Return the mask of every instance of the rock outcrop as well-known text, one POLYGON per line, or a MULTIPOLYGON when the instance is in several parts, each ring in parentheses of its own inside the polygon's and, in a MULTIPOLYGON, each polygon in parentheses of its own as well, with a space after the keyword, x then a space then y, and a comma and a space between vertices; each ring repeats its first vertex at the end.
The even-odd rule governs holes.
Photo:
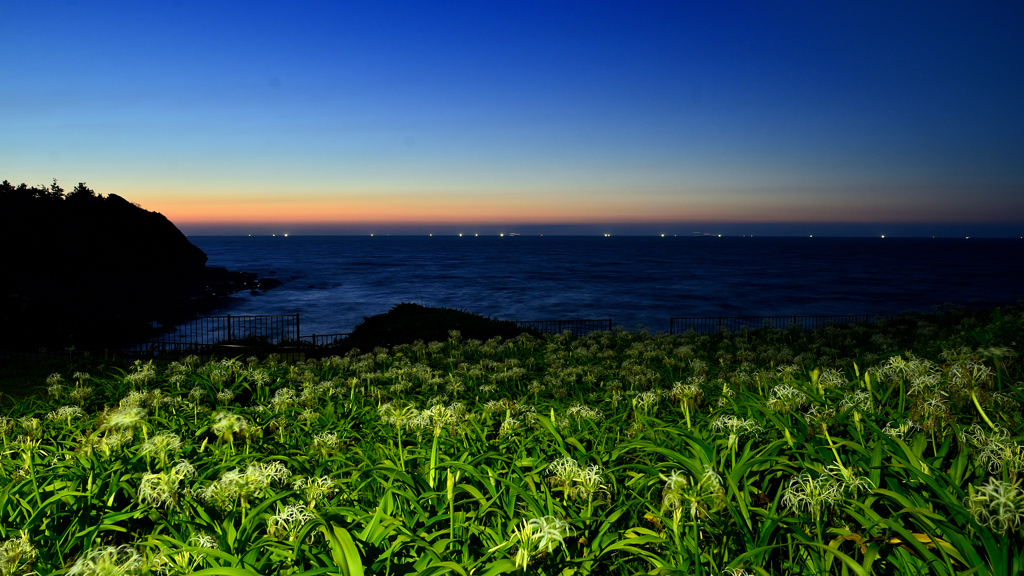
POLYGON ((5 348, 69 347, 100 349, 132 341, 144 335, 148 324, 189 316, 212 304, 212 299, 231 291, 259 287, 255 276, 206 267, 207 255, 197 247, 161 213, 149 211, 114 194, 100 196, 81 183, 68 195, 55 183, 49 187, 14 186, 5 180, 0 186, 0 231, 4 244, 0 276, 3 328, 0 343, 5 348))

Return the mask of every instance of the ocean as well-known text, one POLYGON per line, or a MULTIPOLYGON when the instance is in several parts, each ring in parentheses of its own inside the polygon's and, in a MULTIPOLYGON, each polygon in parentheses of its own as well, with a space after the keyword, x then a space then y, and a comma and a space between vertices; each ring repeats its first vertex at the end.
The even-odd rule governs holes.
POLYGON ((596 319, 611 318, 614 326, 667 332, 670 317, 873 314, 925 311, 946 303, 978 307, 1014 303, 1024 298, 1024 239, 723 237, 411 236, 196 236, 188 238, 209 256, 208 264, 282 280, 282 286, 264 292, 234 294, 217 314, 254 315, 300 313, 302 335, 350 332, 364 317, 379 314, 402 302, 454 308, 507 320, 596 319))

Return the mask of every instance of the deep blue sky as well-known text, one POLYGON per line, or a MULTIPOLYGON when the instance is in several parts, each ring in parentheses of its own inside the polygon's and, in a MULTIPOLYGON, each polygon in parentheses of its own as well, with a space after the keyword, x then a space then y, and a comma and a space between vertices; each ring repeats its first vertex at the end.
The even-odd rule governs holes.
POLYGON ((688 233, 696 229, 801 234, 1024 235, 1024 3, 636 2, 269 3, 265 2, 6 2, 0 5, 0 79, 0 179, 38 184, 57 177, 67 189, 80 180, 164 213, 187 232, 490 232, 520 228, 533 231, 688 233))

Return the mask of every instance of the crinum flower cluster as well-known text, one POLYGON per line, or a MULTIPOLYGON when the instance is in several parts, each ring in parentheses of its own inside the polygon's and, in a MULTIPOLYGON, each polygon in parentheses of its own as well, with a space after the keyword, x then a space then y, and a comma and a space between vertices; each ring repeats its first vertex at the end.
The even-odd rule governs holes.
POLYGON ((908 395, 927 394, 937 389, 942 379, 942 371, 940 367, 931 361, 913 356, 908 354, 907 358, 896 356, 891 357, 878 371, 878 376, 884 380, 897 381, 902 379, 909 384, 908 395))
POLYGON ((969 494, 965 501, 965 506, 971 515, 978 523, 988 527, 1002 536, 1006 536, 1010 531, 1019 531, 1024 517, 1024 493, 1019 482, 1008 482, 993 478, 977 488, 969 486, 969 494))
POLYGON ((302 493, 310 510, 314 509, 318 501, 332 496, 338 491, 337 484, 329 476, 322 476, 320 477, 302 477, 293 482, 292 486, 295 491, 302 493))
POLYGON ((804 417, 807 423, 809 428, 825 431, 832 422, 835 417, 835 409, 817 405, 813 405, 808 411, 804 413, 804 417))
POLYGON ((690 377, 686 383, 679 381, 675 382, 668 394, 672 399, 685 403, 689 409, 693 409, 697 407, 703 398, 703 389, 700 387, 704 379, 695 377, 690 377))
POLYGON ((825 389, 834 389, 846 386, 848 383, 842 373, 835 369, 831 368, 824 368, 818 376, 818 385, 825 389))
POLYGON ((121 430, 114 429, 105 431, 102 435, 97 435, 91 436, 83 446, 85 454, 91 454, 95 451, 99 451, 104 458, 108 458, 114 453, 131 444, 134 438, 134 436, 131 430, 121 430))
POLYGON ((270 401, 271 408, 276 412, 280 412, 296 404, 297 400, 297 394, 295 390, 291 388, 281 388, 276 391, 274 396, 270 401))
POLYGON ((223 404, 227 404, 231 402, 235 397, 235 393, 232 389, 228 388, 224 388, 216 394, 216 399, 218 403, 223 404))
POLYGON ((789 384, 781 384, 771 389, 767 403, 767 408, 772 412, 785 414, 798 409, 806 405, 809 400, 806 394, 789 384))
POLYGON ((499 428, 498 434, 500 438, 505 438, 521 428, 522 424, 520 421, 508 415, 502 422, 499 428))
POLYGON ((946 391, 942 390, 935 390, 930 393, 916 398, 911 412, 920 426, 927 432, 935 432, 944 431, 953 420, 952 412, 946 391))
POLYGON ((813 476, 809 473, 803 473, 793 477, 784 492, 782 503, 795 510, 805 510, 816 520, 822 519, 840 501, 845 498, 855 498, 859 493, 870 491, 874 487, 869 479, 857 475, 850 469, 837 464, 825 468, 819 475, 813 476))
POLYGON ((905 419, 898 422, 889 422, 882 431, 883 433, 891 438, 897 438, 901 439, 905 437, 905 435, 915 430, 919 430, 920 426, 912 420, 905 419))
POLYGON ((70 576, 119 576, 133 574, 141 574, 147 570, 147 561, 133 548, 122 544, 122 546, 102 546, 90 550, 76 561, 66 573, 70 576))
POLYGON ((390 402, 382 405, 377 409, 378 415, 383 423, 402 430, 409 430, 416 426, 416 422, 421 412, 412 405, 399 402, 390 402))
POLYGON ((91 386, 77 385, 68 394, 68 398, 73 402, 80 405, 83 404, 92 396, 94 390, 91 386))
POLYGON ((729 434, 728 446, 729 450, 737 450, 739 439, 743 436, 757 436, 764 430, 756 421, 731 415, 724 415, 719 417, 712 422, 712 429, 718 432, 723 432, 727 431, 729 434))
POLYGON ((165 507, 169 508, 175 505, 178 499, 178 487, 181 480, 196 477, 196 470, 190 463, 184 460, 179 460, 172 469, 166 472, 152 473, 147 473, 143 475, 138 492, 138 498, 141 504, 156 507, 165 507))
POLYGON ((687 471, 675 469, 668 474, 661 474, 659 478, 665 482, 662 491, 662 501, 661 508, 662 512, 671 511, 677 520, 684 509, 688 509, 691 520, 700 517, 707 517, 724 506, 725 494, 721 477, 710 466, 705 469, 699 480, 692 477, 687 471))
POLYGON ((70 426, 71 419, 85 415, 85 413, 78 405, 69 405, 67 406, 63 406, 47 414, 46 419, 50 421, 65 421, 66 425, 70 426))
POLYGON ((151 437, 143 443, 140 449, 140 454, 150 457, 155 457, 160 461, 162 467, 166 467, 169 455, 176 454, 181 451, 183 445, 180 436, 171 432, 165 432, 151 437))
POLYGON ((573 425, 578 426, 584 422, 597 422, 603 419, 603 415, 600 409, 592 407, 582 403, 577 402, 572 405, 565 411, 564 416, 560 423, 564 427, 568 427, 573 425))
POLYGON ((100 430, 131 430, 145 422, 146 412, 144 408, 132 406, 117 407, 102 414, 100 430))
POLYGON ((638 393, 635 397, 633 401, 636 410, 645 414, 654 413, 657 409, 659 398, 658 392, 653 390, 649 390, 638 393))
POLYGON ((0 544, 0 574, 5 576, 19 574, 32 574, 31 565, 38 555, 38 551, 31 543, 27 531, 22 531, 20 536, 11 538, 0 544))
POLYGON ((973 448, 975 460, 993 474, 1000 474, 1005 467, 1014 480, 1024 468, 1024 448, 1010 437, 1009 432, 998 426, 990 433, 979 425, 975 424, 959 433, 959 439, 973 448))
POLYGON ((222 440, 226 441, 230 444, 233 444, 235 435, 247 435, 250 431, 251 427, 248 421, 243 417, 239 415, 227 412, 219 412, 214 415, 214 422, 211 426, 211 430, 222 440))
POLYGON ((136 386, 146 386, 155 379, 157 375, 154 367, 152 361, 145 363, 138 360, 133 363, 133 371, 126 375, 124 379, 126 383, 136 386))
POLYGON ((206 397, 207 393, 206 389, 201 386, 195 386, 189 391, 188 396, 188 400, 195 403, 201 401, 206 397))
POLYGON ((308 406, 321 405, 322 401, 329 398, 335 391, 335 383, 331 380, 319 382, 308 382, 303 385, 299 398, 299 402, 303 405, 308 406))
POLYGON ((312 444, 312 448, 325 457, 329 454, 337 451, 341 445, 341 441, 336 432, 330 431, 325 431, 314 435, 312 444))
POLYGON ((307 425, 312 424, 319 419, 320 415, 317 411, 311 408, 305 408, 303 412, 298 415, 297 420, 307 425))
POLYGON ((210 504, 228 510, 233 509, 237 501, 244 507, 248 506, 249 501, 266 497, 272 484, 280 483, 287 479, 290 474, 286 467, 280 462, 275 461, 268 463, 252 463, 244 471, 238 468, 226 472, 216 481, 205 487, 195 491, 196 496, 210 504))
POLYGON ((844 396, 839 405, 841 410, 846 411, 852 410, 859 413, 870 412, 872 405, 872 401, 870 393, 866 390, 857 390, 844 396))
POLYGON ((513 530, 509 543, 513 545, 516 551, 514 560, 516 567, 525 570, 529 563, 554 551, 559 546, 564 547, 564 539, 572 533, 572 528, 566 521, 550 516, 528 519, 513 530))
POLYGON ((421 411, 413 420, 412 427, 422 429, 432 429, 434 436, 439 436, 446 428, 453 437, 461 431, 460 425, 468 418, 468 414, 463 403, 456 402, 446 406, 441 403, 434 404, 429 408, 421 411))
POLYGON ((566 496, 571 499, 582 499, 590 501, 597 495, 610 495, 610 488, 604 477, 604 469, 599 465, 591 465, 585 468, 580 466, 576 460, 564 455, 550 464, 547 469, 551 475, 547 481, 554 487, 561 488, 566 496))
POLYGON ((20 425, 23 435, 31 439, 38 439, 42 434, 43 429, 41 421, 37 418, 33 416, 23 416, 18 419, 18 424, 20 425))
POLYGON ((271 538, 276 538, 284 540, 295 540, 298 532, 305 524, 316 517, 305 504, 278 505, 276 514, 270 517, 267 522, 267 535, 271 538))
MULTIPOLYGON (((206 564, 207 554, 199 551, 167 549, 162 543, 160 547, 161 551, 153 559, 150 566, 151 571, 161 574, 191 574, 197 571, 202 565, 206 564)), ((211 536, 204 534, 194 534, 189 538, 188 543, 197 548, 219 549, 217 543, 211 536)))

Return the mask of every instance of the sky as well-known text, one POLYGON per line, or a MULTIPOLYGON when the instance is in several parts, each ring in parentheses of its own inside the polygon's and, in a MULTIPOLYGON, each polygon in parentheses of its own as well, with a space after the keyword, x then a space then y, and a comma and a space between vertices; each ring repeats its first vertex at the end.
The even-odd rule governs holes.
POLYGON ((37 185, 56 180, 69 191, 78 181, 162 213, 188 234, 341 233, 669 233, 1024 236, 1024 2, 557 2, 285 2, 176 1, 130 2, 6 0, 0 6, 0 179, 37 185))

